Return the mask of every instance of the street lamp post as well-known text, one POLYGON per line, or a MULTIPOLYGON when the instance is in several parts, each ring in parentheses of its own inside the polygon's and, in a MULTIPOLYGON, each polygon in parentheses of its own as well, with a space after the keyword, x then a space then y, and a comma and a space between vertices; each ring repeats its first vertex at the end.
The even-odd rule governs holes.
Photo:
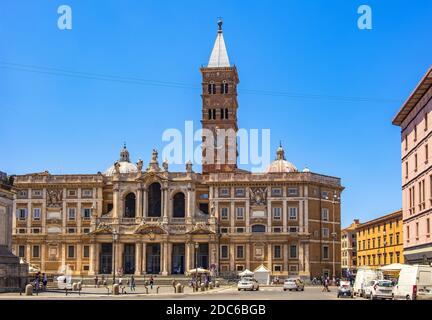
POLYGON ((112 233, 113 245, 113 285, 115 284, 116 270, 116 264, 115 266, 116 258, 116 243, 118 239, 118 233, 115 229, 112 233))

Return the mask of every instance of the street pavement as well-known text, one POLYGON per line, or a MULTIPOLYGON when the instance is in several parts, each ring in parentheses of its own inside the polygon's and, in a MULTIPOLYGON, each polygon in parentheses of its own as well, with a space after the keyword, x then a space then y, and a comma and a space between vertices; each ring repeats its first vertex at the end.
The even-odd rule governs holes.
MULTIPOLYGON (((125 294, 114 296, 107 293, 107 289, 103 287, 99 288, 89 287, 84 287, 80 295, 76 292, 69 293, 66 296, 64 291, 55 290, 51 290, 47 292, 40 292, 39 295, 27 296, 16 293, 6 293, 0 294, 0 300, 5 299, 46 299, 60 300, 67 299, 89 300, 112 299, 121 300, 125 299, 136 300, 136 299, 143 300, 163 299, 168 300, 337 300, 337 287, 331 287, 329 292, 322 292, 322 287, 318 286, 307 286, 304 291, 300 292, 292 291, 283 291, 282 286, 268 286, 260 287, 260 291, 238 291, 236 285, 232 286, 225 286, 202 292, 193 292, 191 288, 185 287, 185 293, 174 293, 173 287, 169 286, 160 286, 157 294, 155 285, 148 295, 143 287, 138 287, 133 294, 127 289, 125 294)), ((342 300, 354 300, 349 298, 341 299, 342 300)), ((357 297, 356 300, 364 300, 357 297)))

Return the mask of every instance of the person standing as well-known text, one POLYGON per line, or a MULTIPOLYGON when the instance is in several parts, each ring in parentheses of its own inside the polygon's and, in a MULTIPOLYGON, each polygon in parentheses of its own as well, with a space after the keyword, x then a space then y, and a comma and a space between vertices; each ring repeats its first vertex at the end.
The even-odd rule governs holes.
POLYGON ((153 285, 154 281, 153 277, 151 274, 150 279, 149 281, 151 290, 153 289, 153 285))
POLYGON ((48 282, 47 276, 44 272, 42 275, 42 278, 43 290, 46 291, 47 284, 48 282))
POLYGON ((130 289, 132 291, 130 292, 135 291, 135 287, 136 285, 134 276, 132 274, 130 281, 130 289))
POLYGON ((97 274, 94 278, 94 282, 95 288, 99 287, 98 282, 98 277, 97 274))

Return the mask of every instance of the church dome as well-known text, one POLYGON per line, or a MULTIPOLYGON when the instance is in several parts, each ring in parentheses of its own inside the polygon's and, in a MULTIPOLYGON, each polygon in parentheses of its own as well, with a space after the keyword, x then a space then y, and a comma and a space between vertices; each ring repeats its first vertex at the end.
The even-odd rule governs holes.
POLYGON ((120 153, 120 159, 106 170, 103 175, 109 176, 113 176, 116 171, 116 165, 117 163, 119 167, 119 171, 121 174, 128 173, 134 173, 138 172, 138 169, 136 165, 130 162, 129 155, 129 153, 126 147, 126 145, 124 145, 120 153))
POLYGON ((292 172, 296 172, 298 171, 296 167, 291 163, 285 159, 284 155, 284 151, 281 144, 277 150, 277 155, 276 160, 275 160, 269 165, 265 171, 265 173, 279 173, 292 172))

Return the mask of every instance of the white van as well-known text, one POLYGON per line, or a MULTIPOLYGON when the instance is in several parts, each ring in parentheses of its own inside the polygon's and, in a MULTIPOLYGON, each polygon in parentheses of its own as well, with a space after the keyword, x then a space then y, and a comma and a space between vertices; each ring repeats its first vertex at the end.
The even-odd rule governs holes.
POLYGON ((359 267, 357 271, 355 281, 353 287, 353 292, 354 296, 359 296, 363 297, 365 292, 364 291, 364 290, 368 283, 374 280, 381 280, 383 279, 383 275, 382 271, 376 270, 369 267, 359 267))
POLYGON ((394 299, 419 300, 432 300, 432 267, 427 265, 404 265, 400 271, 399 276, 398 282, 393 290, 393 295, 394 299))

